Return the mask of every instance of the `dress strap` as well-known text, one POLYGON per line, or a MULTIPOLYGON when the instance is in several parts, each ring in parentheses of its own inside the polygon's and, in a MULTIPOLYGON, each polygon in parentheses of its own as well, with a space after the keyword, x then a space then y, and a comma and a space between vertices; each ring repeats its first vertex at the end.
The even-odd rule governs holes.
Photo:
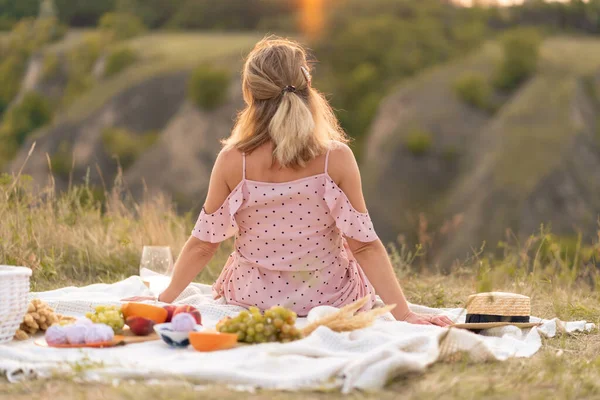
POLYGON ((243 165, 242 167, 243 171, 243 180, 247 179, 246 178, 246 157, 245 152, 242 153, 243 165))
POLYGON ((331 149, 328 149, 326 155, 325 162, 324 173, 327 174, 328 174, 328 162, 329 156, 331 149))

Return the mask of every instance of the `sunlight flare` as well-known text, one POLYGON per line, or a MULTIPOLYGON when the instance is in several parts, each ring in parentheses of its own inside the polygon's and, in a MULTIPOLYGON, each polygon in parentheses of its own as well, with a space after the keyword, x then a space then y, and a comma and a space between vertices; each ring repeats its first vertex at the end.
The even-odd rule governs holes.
POLYGON ((308 36, 313 38, 319 36, 324 27, 324 0, 301 0, 301 27, 303 32, 308 36))

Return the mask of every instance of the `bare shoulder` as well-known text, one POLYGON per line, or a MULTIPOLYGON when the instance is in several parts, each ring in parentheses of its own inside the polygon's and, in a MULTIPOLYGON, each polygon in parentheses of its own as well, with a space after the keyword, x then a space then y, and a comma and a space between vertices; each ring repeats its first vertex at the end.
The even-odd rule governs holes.
POLYGON ((350 175, 356 174, 358 170, 356 159, 352 150, 347 144, 339 142, 334 142, 331 146, 328 165, 328 173, 334 181, 338 184, 350 175))
POLYGON ((243 160, 242 152, 234 148, 223 148, 218 155, 214 165, 213 174, 218 176, 226 182, 230 189, 236 186, 242 180, 243 160))
POLYGON ((229 163, 233 163, 238 162, 241 166, 242 162, 242 153, 238 149, 230 147, 224 147, 219 153, 217 157, 217 163, 223 164, 227 165, 229 163))

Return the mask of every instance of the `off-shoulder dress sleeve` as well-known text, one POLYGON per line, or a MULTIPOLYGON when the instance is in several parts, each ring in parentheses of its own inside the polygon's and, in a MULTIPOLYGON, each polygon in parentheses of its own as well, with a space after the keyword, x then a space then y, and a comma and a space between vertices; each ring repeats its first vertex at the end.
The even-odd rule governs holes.
POLYGON ((219 243, 235 235, 239 229, 235 218, 235 214, 243 202, 243 193, 239 186, 231 193, 218 210, 210 214, 207 213, 203 207, 191 234, 195 237, 203 241, 213 243, 219 243))
POLYGON ((346 236, 361 242, 371 242, 378 239, 368 212, 362 213, 358 211, 353 207, 345 193, 338 187, 332 179, 328 177, 324 197, 326 202, 338 228, 346 236))

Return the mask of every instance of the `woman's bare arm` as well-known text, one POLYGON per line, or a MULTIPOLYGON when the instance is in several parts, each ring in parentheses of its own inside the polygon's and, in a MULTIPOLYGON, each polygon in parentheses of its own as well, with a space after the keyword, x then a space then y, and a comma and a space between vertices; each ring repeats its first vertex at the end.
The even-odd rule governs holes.
MULTIPOLYGON (((205 267, 212 258, 219 246, 219 243, 210 243, 191 236, 184 246, 175 264, 172 278, 170 284, 166 290, 159 295, 159 300, 165 302, 173 302, 181 293, 205 267)), ((231 171, 235 171, 237 164, 240 164, 238 169, 241 171, 241 163, 239 154, 235 154, 235 151, 222 151, 217 158, 211 174, 208 192, 204 207, 205 212, 210 214, 216 211, 223 203, 231 192, 231 188, 235 186, 232 181, 239 177, 232 176, 231 171)), ((239 178, 241 181, 241 172, 239 178)))
POLYGON ((364 243, 347 238, 348 244, 355 258, 359 264, 378 294, 385 304, 397 304, 392 313, 397 320, 405 320, 410 312, 405 296, 399 283, 396 276, 386 250, 382 242, 378 239, 372 242, 364 243))
MULTIPOLYGON (((355 258, 380 297, 387 304, 396 304, 396 308, 392 312, 393 316, 398 320, 421 324, 434 324, 444 326, 453 323, 447 317, 437 317, 431 318, 412 313, 409 309, 407 301, 396 276, 385 247, 379 239, 372 242, 361 242, 350 238, 346 238, 349 246, 355 258)), ((339 147, 330 154, 329 174, 344 192, 355 209, 360 212, 366 212, 366 207, 362 191, 362 187, 359 169, 354 156, 350 148, 344 145, 339 147)))
POLYGON ((195 237, 191 236, 184 246, 175 264, 172 278, 170 283, 166 290, 160 294, 158 300, 163 302, 170 303, 174 301, 181 293, 205 267, 212 258, 218 248, 219 243, 212 243, 201 241, 195 237))

